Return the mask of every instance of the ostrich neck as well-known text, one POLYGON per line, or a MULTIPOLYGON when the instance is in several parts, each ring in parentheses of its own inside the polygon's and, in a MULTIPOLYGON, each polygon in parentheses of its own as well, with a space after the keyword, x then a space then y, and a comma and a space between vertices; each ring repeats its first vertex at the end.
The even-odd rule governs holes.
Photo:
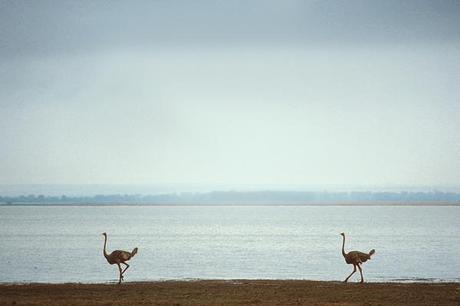
POLYGON ((104 246, 103 253, 106 258, 108 257, 108 255, 106 251, 107 237, 108 236, 104 235, 105 238, 104 242, 104 246))
POLYGON ((343 237, 342 250, 342 255, 345 256, 346 256, 345 249, 344 251, 345 241, 345 235, 341 236, 343 237))

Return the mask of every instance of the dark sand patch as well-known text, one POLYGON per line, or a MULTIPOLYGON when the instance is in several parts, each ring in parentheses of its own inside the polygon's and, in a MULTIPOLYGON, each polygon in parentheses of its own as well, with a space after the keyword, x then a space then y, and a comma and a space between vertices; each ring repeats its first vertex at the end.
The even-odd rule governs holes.
POLYGON ((367 283, 367 284, 311 281, 251 280, 233 280, 229 281, 213 280, 202 280, 198 281, 174 281, 113 284, 6 284, 0 285, 0 305, 460 305, 460 283, 367 283))

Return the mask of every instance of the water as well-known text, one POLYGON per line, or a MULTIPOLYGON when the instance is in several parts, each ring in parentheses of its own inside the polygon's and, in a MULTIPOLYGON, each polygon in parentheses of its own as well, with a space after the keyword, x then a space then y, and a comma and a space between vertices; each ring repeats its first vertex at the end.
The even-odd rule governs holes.
MULTIPOLYGON (((102 232, 108 232, 108 250, 139 248, 139 253, 131 261, 131 267, 125 275, 125 281, 180 279, 287 279, 342 280, 352 271, 352 266, 345 264, 341 254, 341 232, 347 232, 346 250, 368 251, 372 248, 377 249, 374 258, 362 266, 366 281, 460 281, 460 207, 273 207, 269 206, 235 207, 138 207, 0 207, 0 249, 1 267, 0 282, 108 282, 117 280, 117 267, 108 264, 102 254, 103 241, 102 232)), ((352 281, 360 279, 357 272, 352 281)))

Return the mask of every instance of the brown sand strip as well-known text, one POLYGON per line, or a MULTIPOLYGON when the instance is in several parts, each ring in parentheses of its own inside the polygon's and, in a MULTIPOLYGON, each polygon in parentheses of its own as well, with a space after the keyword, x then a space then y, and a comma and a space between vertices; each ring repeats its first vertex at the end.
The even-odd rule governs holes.
POLYGON ((0 285, 0 305, 460 305, 460 283, 455 283, 370 283, 364 284, 350 283, 346 284, 334 282, 262 280, 240 280, 224 281, 204 280, 202 281, 175 281, 114 284, 6 284, 0 285))

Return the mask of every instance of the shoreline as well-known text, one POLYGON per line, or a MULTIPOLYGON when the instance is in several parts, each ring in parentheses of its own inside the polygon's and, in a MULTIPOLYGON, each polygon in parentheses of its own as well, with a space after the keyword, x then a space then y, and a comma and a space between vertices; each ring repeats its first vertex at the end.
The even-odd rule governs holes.
POLYGON ((55 284, 43 283, 0 283, 0 305, 24 304, 33 305, 106 305, 110 304, 125 305, 280 305, 360 305, 366 304, 393 305, 451 305, 460 304, 460 283, 440 282, 421 283, 391 282, 366 283, 362 284, 354 282, 345 283, 337 281, 285 280, 250 280, 240 279, 218 280, 173 280, 138 282, 127 282, 120 285, 113 283, 96 283, 92 284, 74 283, 55 284))
MULTIPOLYGON (((265 281, 282 282, 307 282, 330 283, 343 283, 343 280, 324 280, 302 279, 266 279, 262 278, 246 279, 229 279, 219 278, 215 279, 199 278, 179 278, 175 279, 159 279, 145 280, 123 281, 123 284, 129 284, 133 285, 140 284, 163 283, 168 282, 180 282, 189 283, 198 282, 241 282, 239 281, 248 282, 261 282, 265 281)), ((2 286, 27 285, 52 285, 50 286, 59 285, 110 285, 117 284, 118 280, 115 279, 107 281, 81 282, 79 281, 60 281, 56 282, 48 281, 0 281, 0 289, 2 286)), ((428 285, 433 284, 445 284, 460 285, 460 279, 434 279, 420 278, 418 279, 405 279, 383 280, 365 280, 365 284, 376 284, 380 285, 391 284, 389 285, 398 284, 424 284, 428 285)), ((351 280, 347 283, 358 283, 358 280, 351 280)))
POLYGON ((357 201, 329 202, 288 202, 272 203, 268 202, 258 203, 252 202, 244 203, 119 203, 115 202, 105 203, 20 203, 0 203, 0 207, 25 207, 29 206, 33 207, 37 207, 41 206, 46 207, 102 207, 118 206, 131 207, 249 207, 253 206, 284 207, 321 206, 328 207, 387 207, 397 207, 460 207, 460 202, 456 201, 448 202, 450 201, 385 201, 361 202, 357 201))

